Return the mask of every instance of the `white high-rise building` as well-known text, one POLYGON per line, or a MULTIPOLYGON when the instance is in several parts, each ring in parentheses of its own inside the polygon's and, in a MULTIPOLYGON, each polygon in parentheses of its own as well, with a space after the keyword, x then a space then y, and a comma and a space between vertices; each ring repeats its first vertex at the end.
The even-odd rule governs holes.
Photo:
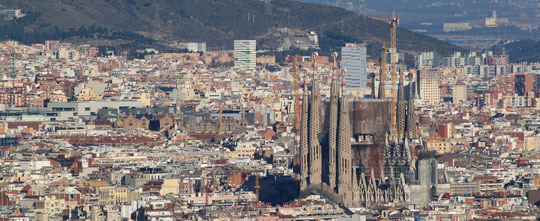
POLYGON ((251 70, 255 70, 256 66, 256 40, 235 40, 234 43, 234 67, 239 68, 251 70))
POLYGON ((346 44, 346 46, 342 47, 341 54, 342 61, 341 62, 341 68, 346 70, 346 83, 348 88, 367 88, 367 75, 366 70, 367 66, 366 62, 367 58, 366 48, 364 45, 350 44, 346 44))

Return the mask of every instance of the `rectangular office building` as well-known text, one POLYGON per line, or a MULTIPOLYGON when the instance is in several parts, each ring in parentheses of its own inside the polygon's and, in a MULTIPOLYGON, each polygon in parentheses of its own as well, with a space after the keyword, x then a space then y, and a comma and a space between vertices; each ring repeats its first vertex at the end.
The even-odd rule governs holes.
POLYGON ((234 43, 234 66, 237 68, 245 69, 250 70, 255 70, 256 66, 256 40, 235 40, 234 43))
POLYGON ((342 59, 341 64, 341 68, 346 70, 346 83, 348 88, 367 88, 367 75, 366 70, 367 66, 366 61, 367 57, 366 48, 364 45, 350 44, 346 44, 346 46, 342 48, 341 55, 342 59))
POLYGON ((425 69, 419 70, 420 99, 426 104, 430 105, 434 105, 439 103, 441 98, 440 83, 442 76, 442 70, 434 68, 430 69, 425 69))

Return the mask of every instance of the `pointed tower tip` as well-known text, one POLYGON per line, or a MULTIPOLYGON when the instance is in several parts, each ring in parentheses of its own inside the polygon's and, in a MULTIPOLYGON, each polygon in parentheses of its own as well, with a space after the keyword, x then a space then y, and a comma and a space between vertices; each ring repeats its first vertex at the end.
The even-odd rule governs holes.
POLYGON ((318 52, 313 52, 311 56, 311 58, 313 73, 314 79, 311 80, 316 80, 318 67, 316 61, 318 56, 318 52))
POLYGON ((344 91, 346 84, 346 75, 345 77, 346 73, 346 70, 341 70, 341 74, 340 76, 342 79, 342 85, 344 91))
POLYGON ((338 64, 337 60, 338 54, 339 53, 336 52, 332 53, 333 62, 332 73, 332 79, 334 79, 335 78, 337 74, 336 71, 337 73, 338 64))
POLYGON ((308 80, 308 75, 307 71, 304 70, 304 93, 307 94, 308 88, 307 90, 308 80))

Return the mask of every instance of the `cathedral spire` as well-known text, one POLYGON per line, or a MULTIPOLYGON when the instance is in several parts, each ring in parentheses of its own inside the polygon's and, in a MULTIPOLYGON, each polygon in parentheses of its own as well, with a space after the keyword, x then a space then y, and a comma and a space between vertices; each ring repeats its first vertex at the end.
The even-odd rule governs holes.
POLYGON ((414 75, 413 73, 409 73, 408 78, 409 76, 409 94, 407 116, 406 136, 410 139, 414 138, 416 135, 416 125, 415 110, 413 94, 413 83, 414 75))
POLYGON ((387 49, 385 43, 383 43, 383 45, 381 53, 381 58, 379 62, 380 64, 380 69, 379 73, 380 77, 379 84, 379 93, 378 97, 381 98, 386 98, 386 91, 385 87, 386 81, 386 55, 387 49))
POLYGON ((405 170, 405 172, 411 172, 411 159, 412 161, 411 151, 408 138, 405 138, 403 148, 403 152, 402 150, 403 156, 404 166, 406 167, 405 170))
POLYGON ((338 144, 338 172, 339 170, 338 177, 338 192, 342 197, 344 204, 348 206, 352 204, 352 198, 349 192, 351 188, 352 172, 352 163, 351 136, 351 124, 350 126, 348 107, 349 105, 346 94, 346 89, 345 72, 346 71, 342 70, 342 87, 340 103, 339 121, 338 144))
POLYGON ((402 140, 404 138, 405 128, 405 120, 406 116, 405 115, 406 109, 404 95, 404 85, 403 80, 404 82, 403 69, 403 62, 400 58, 399 63, 400 67, 399 74, 399 80, 397 96, 397 109, 396 113, 397 133, 398 140, 402 140))
POLYGON ((371 94, 371 98, 375 99, 376 97, 376 84, 375 86, 376 80, 376 75, 375 73, 371 73, 370 76, 372 80, 371 94))
POLYGON ((321 132, 321 125, 320 112, 321 100, 318 79, 317 65, 316 60, 318 55, 315 51, 311 57, 313 69, 313 74, 309 113, 309 151, 310 165, 309 170, 310 184, 314 185, 318 185, 322 184, 322 155, 321 146, 319 142, 318 136, 321 132))
POLYGON ((304 93, 302 101, 302 114, 301 119, 300 142, 300 168, 301 182, 300 186, 302 191, 306 189, 308 184, 308 180, 309 160, 308 155, 309 157, 309 118, 308 114, 309 108, 309 102, 307 86, 307 81, 308 75, 307 77, 307 73, 304 78, 304 93))
POLYGON ((332 191, 336 188, 336 175, 337 171, 336 166, 337 151, 336 147, 337 143, 338 119, 338 99, 339 94, 337 74, 337 53, 333 53, 334 64, 332 74, 330 101, 329 124, 329 160, 329 186, 332 191))
POLYGON ((355 204, 361 200, 360 194, 361 196, 360 186, 358 180, 357 174, 356 172, 356 168, 353 168, 352 177, 352 194, 352 200, 353 206, 357 206, 357 204, 355 204))

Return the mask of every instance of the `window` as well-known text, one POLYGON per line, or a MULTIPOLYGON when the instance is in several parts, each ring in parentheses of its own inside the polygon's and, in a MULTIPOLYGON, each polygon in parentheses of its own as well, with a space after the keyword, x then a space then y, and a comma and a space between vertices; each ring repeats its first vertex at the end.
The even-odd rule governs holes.
POLYGON ((85 111, 90 111, 90 107, 85 107, 85 111))

